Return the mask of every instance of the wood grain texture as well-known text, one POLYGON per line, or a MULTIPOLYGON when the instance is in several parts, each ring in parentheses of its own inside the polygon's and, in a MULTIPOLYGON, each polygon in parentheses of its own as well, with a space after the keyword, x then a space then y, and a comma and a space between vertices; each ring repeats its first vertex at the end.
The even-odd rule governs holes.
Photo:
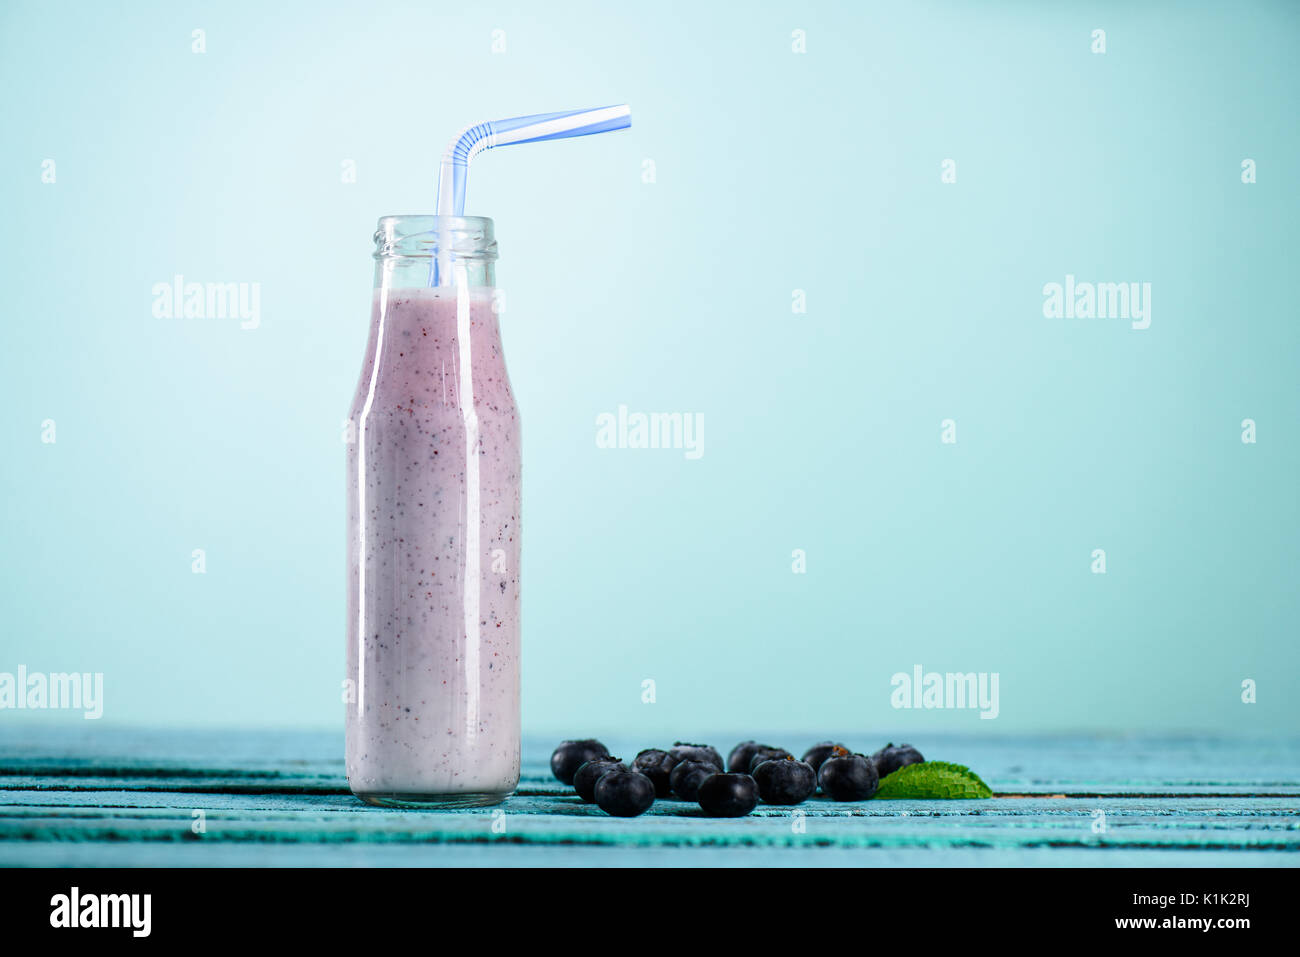
POLYGON ((814 798, 795 810, 761 806, 747 819, 711 820, 686 802, 660 801, 640 819, 612 819, 552 779, 546 764, 551 742, 527 742, 520 791, 497 810, 397 811, 366 807, 350 795, 343 773, 340 738, 327 734, 159 732, 9 726, 0 730, 0 865, 97 865, 560 864, 876 865, 1161 864, 1295 866, 1300 859, 1300 741, 1250 741, 1201 738, 989 737, 934 736, 922 745, 928 756, 968 763, 1000 794, 986 801, 876 801, 842 804, 814 798), (201 815, 203 834, 191 827, 201 815), (1104 812, 1105 830, 1093 826, 1104 812))

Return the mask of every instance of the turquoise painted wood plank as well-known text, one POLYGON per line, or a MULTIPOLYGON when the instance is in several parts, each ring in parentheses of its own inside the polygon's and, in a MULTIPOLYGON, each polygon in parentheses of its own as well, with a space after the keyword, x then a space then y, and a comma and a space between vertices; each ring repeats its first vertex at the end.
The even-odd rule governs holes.
MULTIPOLYGON (((139 732, 131 730, 0 726, 0 786, 16 786, 98 787, 108 779, 130 779, 132 787, 305 788, 345 794, 341 734, 184 731, 139 732)), ((921 742, 928 757, 968 764, 997 790, 1010 792, 1133 793, 1300 793, 1300 739, 1213 739, 1185 737, 1060 736, 1053 737, 933 735, 921 742)), ((552 741, 526 741, 524 788, 553 785, 545 766, 552 741)), ((630 755, 657 742, 610 741, 615 752, 630 755)), ((799 750, 816 735, 765 735, 799 750)), ((843 736, 856 747, 868 749, 886 737, 843 736)), ((725 752, 731 738, 713 737, 725 752)))
POLYGON ((1300 867, 1300 854, 1246 850, 1220 850, 1204 853, 1176 849, 1000 848, 846 848, 820 847, 771 849, 744 847, 657 847, 635 848, 582 845, 379 843, 327 844, 233 843, 226 844, 86 842, 15 842, 0 845, 4 866, 31 867, 447 867, 806 867, 853 867, 857 868, 948 867, 1300 867))
POLYGON ((486 810, 411 813, 355 808, 348 804, 303 800, 278 807, 249 807, 242 798, 212 799, 207 808, 198 802, 175 801, 168 807, 130 806, 107 794, 97 803, 78 806, 18 804, 12 793, 0 795, 0 840, 345 842, 418 842, 576 844, 632 846, 705 846, 709 845, 883 847, 914 846, 1037 847, 1041 846, 1116 847, 1300 849, 1294 801, 1273 798, 1238 800, 1226 807, 1222 801, 1184 800, 1174 806, 1166 799, 1110 799, 1104 806, 1107 828, 1101 835, 1091 829, 1097 802, 998 800, 983 802, 868 802, 858 805, 837 805, 822 801, 807 801, 800 816, 785 809, 762 807, 747 819, 709 820, 685 803, 662 802, 646 815, 631 821, 613 819, 575 799, 510 799, 496 814, 486 810), (190 830, 196 809, 203 812, 205 833, 197 835, 190 830))
POLYGON ((553 780, 545 766, 550 743, 528 742, 520 791, 499 808, 424 813, 369 808, 347 793, 337 736, 113 731, 107 734, 46 728, 27 735, 0 729, 0 864, 36 864, 57 860, 116 865, 165 860, 188 864, 379 862, 522 863, 526 860, 652 865, 670 851, 694 860, 735 862, 761 852, 761 863, 810 863, 809 855, 830 854, 837 862, 910 863, 1028 863, 1032 862, 1147 863, 1191 856, 1200 864, 1250 861, 1294 865, 1300 854, 1300 749, 1295 741, 1060 737, 984 739, 937 736, 924 747, 932 755, 971 763, 997 791, 1033 795, 964 802, 805 802, 797 816, 788 809, 762 806, 747 819, 705 819, 694 805, 663 800, 637 820, 612 819, 553 780), (194 812, 202 812, 204 833, 193 833, 194 812), (1105 812, 1105 831, 1094 830, 1097 811, 1105 812))

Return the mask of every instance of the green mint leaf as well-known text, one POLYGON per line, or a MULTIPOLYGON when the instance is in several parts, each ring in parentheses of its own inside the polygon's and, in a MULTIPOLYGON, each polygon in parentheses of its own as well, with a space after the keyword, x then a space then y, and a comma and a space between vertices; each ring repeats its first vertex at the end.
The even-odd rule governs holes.
POLYGON ((875 798, 888 800, 911 799, 980 799, 992 797, 992 791, 980 777, 963 765, 939 761, 927 761, 904 767, 885 777, 881 782, 875 798))

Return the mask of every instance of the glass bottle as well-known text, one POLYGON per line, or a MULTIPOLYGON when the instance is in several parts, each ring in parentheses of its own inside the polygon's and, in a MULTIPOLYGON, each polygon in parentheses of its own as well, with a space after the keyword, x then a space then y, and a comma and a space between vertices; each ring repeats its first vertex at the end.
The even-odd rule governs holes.
POLYGON ((375 283, 369 337, 347 433, 349 562, 346 765, 350 789, 369 804, 408 807, 452 807, 494 804, 516 788, 520 763, 519 606, 521 451, 519 423, 501 346, 493 281, 497 251, 492 220, 484 217, 390 216, 381 219, 375 237, 375 283))

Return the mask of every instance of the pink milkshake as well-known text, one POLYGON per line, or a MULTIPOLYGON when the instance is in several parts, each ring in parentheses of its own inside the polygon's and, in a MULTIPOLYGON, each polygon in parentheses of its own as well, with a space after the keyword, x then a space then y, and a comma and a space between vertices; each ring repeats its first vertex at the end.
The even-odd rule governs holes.
POLYGON ((427 217, 391 217, 381 220, 374 306, 363 369, 351 410, 348 452, 349 516, 348 680, 346 767, 351 790, 372 804, 424 807, 471 806, 499 802, 516 788, 519 774, 520 734, 519 684, 520 428, 503 356, 491 286, 495 244, 489 219, 458 218, 464 232, 441 236, 444 250, 458 244, 448 264, 452 285, 427 286, 431 248, 427 217))

